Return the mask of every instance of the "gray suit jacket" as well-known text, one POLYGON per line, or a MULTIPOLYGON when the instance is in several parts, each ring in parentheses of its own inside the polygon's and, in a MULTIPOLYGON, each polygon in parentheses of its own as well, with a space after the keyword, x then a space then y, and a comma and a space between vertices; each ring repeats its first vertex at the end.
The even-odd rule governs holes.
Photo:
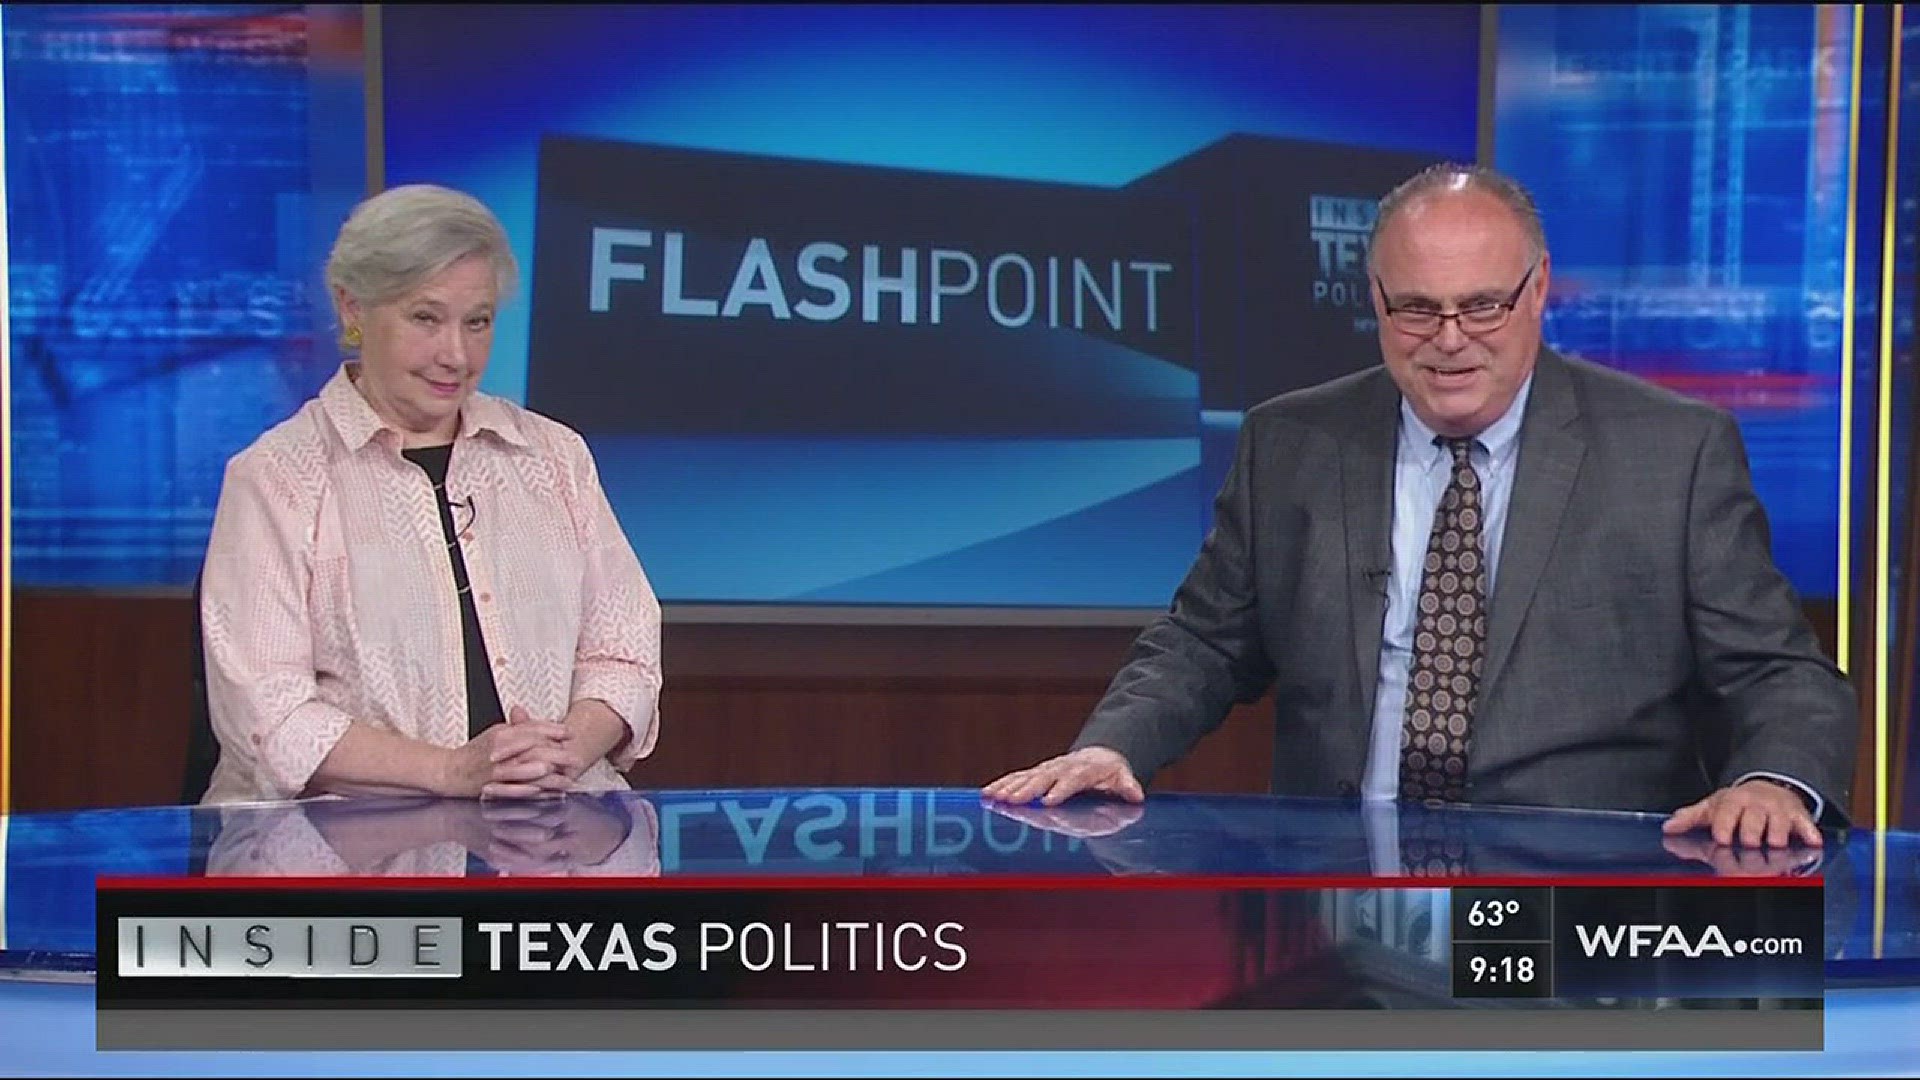
MULTIPOLYGON (((1753 491, 1739 429, 1728 414, 1623 374, 1542 349, 1522 424, 1519 455, 1488 624, 1488 651, 1469 750, 1470 801, 1641 810, 1673 810, 1750 771, 1772 771, 1799 779, 1824 795, 1828 825, 1845 821, 1857 718, 1852 688, 1820 651, 1791 587, 1773 563, 1765 515, 1753 491)), ((1271 788, 1281 794, 1351 796, 1358 792, 1368 750, 1383 629, 1399 393, 1382 366, 1275 398, 1248 411, 1206 542, 1168 610, 1145 629, 1074 745, 1106 745, 1123 753, 1144 782, 1221 722, 1231 707, 1275 690, 1276 748, 1271 788)))

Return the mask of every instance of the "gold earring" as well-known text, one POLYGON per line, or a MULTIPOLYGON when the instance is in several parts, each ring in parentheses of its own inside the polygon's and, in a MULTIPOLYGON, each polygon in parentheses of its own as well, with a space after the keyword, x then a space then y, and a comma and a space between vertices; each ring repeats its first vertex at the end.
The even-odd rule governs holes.
POLYGON ((358 349, 362 343, 362 332, 357 326, 348 326, 341 335, 341 344, 347 349, 358 349))

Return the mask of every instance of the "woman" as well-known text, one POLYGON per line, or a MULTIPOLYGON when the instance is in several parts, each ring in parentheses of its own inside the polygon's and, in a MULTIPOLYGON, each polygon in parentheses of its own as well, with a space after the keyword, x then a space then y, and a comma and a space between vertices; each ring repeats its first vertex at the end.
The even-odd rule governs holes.
POLYGON ((358 205, 338 235, 326 271, 348 359, 313 400, 228 462, 204 569, 201 606, 211 719, 222 753, 204 802, 294 798, 322 794, 406 794, 506 798, 625 787, 621 773, 653 748, 658 723, 660 614, 652 589, 612 513, 583 439, 567 427, 475 389, 487 365, 496 309, 512 288, 516 266, 497 218, 470 196, 439 187, 414 184, 389 190, 358 205))

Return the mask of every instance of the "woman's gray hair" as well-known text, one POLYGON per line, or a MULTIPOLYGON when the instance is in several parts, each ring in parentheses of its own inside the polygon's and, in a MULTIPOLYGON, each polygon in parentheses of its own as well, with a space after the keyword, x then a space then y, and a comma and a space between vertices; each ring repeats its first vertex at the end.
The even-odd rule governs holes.
POLYGON ((516 286, 517 266, 502 224, 486 206, 468 194, 437 185, 417 184, 394 187, 357 204, 340 230, 327 261, 325 274, 330 296, 337 288, 368 307, 397 301, 458 260, 474 255, 486 256, 494 270, 498 297, 504 300, 516 286))
POLYGON ((1547 251, 1543 225, 1535 203, 1525 188, 1512 178, 1485 165, 1450 163, 1431 165, 1398 185, 1379 202, 1368 245, 1368 261, 1371 266, 1374 247, 1392 217, 1423 196, 1444 190, 1475 189, 1491 195, 1511 211, 1533 247, 1532 257, 1537 259, 1547 251))

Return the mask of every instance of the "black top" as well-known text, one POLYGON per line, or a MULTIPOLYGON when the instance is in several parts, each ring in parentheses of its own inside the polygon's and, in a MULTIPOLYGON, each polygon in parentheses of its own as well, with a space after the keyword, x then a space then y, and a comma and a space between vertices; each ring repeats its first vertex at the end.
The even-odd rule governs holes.
POLYGON ((473 505, 470 499, 457 505, 449 502, 445 484, 453 446, 447 445, 402 450, 403 456, 421 468, 432 482, 460 604, 468 709, 469 737, 476 736, 488 727, 505 720, 505 713, 493 678, 491 665, 482 634, 455 522, 455 511, 462 515, 463 528, 473 524, 473 505))

